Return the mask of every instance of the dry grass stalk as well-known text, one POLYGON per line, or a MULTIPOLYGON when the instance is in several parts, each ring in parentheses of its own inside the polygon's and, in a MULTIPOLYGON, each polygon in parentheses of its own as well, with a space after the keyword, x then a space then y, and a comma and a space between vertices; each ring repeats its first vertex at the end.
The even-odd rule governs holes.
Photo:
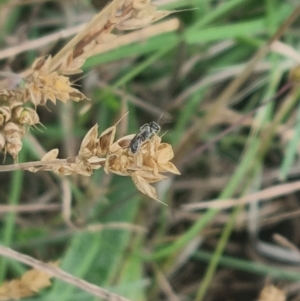
POLYGON ((149 0, 114 0, 94 17, 91 22, 58 53, 54 57, 50 56, 36 59, 23 81, 23 87, 19 87, 10 89, 6 88, 0 90, 0 150, 7 152, 17 161, 18 154, 22 147, 22 142, 21 140, 25 133, 25 125, 32 126, 40 123, 39 117, 33 108, 28 107, 30 104, 34 106, 43 105, 49 100, 55 104, 57 100, 64 102, 69 100, 78 101, 88 99, 80 91, 72 86, 68 76, 79 73, 86 59, 101 52, 104 45, 117 36, 111 33, 113 29, 131 30, 143 27, 164 17, 172 12, 166 11, 156 11, 157 7, 151 4, 149 0))
POLYGON ((276 185, 254 193, 241 198, 235 199, 229 199, 213 200, 205 202, 190 204, 185 205, 182 207, 186 210, 195 210, 211 208, 220 209, 218 210, 224 209, 228 209, 228 208, 240 205, 245 205, 252 202, 262 201, 266 201, 274 198, 293 193, 300 190, 300 181, 295 181, 295 182, 284 184, 276 185))

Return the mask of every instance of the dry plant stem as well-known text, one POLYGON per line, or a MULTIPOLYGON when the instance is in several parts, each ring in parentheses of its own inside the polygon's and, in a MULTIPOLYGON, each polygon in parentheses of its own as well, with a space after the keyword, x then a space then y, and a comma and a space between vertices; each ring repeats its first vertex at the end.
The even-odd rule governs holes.
POLYGON ((30 212, 49 211, 61 210, 61 205, 55 204, 28 204, 26 205, 16 205, 18 206, 2 205, 0 207, 0 214, 6 213, 9 212, 30 212))
POLYGON ((63 209, 62 207, 63 214, 63 218, 66 224, 70 227, 74 229, 76 229, 75 225, 72 223, 71 218, 72 213, 71 212, 72 198, 71 189, 69 181, 65 178, 63 178, 61 184, 62 195, 62 199, 63 209))
POLYGON ((179 296, 177 296, 172 287, 170 283, 167 278, 161 270, 155 263, 154 266, 154 267, 159 285, 160 285, 162 293, 167 297, 167 300, 172 301, 180 301, 180 300, 179 296))
POLYGON ((147 230, 146 228, 141 226, 128 223, 124 222, 110 222, 112 223, 98 224, 94 224, 86 226, 85 230, 92 232, 96 232, 105 230, 106 229, 117 229, 126 230, 138 233, 144 234, 148 232, 148 228, 147 230))
MULTIPOLYGON (((293 210, 292 212, 288 212, 276 214, 278 213, 276 212, 275 211, 276 215, 275 214, 271 217, 264 218, 264 220, 260 219, 260 224, 263 228, 263 226, 275 225, 280 222, 297 218, 299 221, 300 211, 300 210, 293 210)), ((282 212, 281 208, 280 209, 281 211, 279 212, 282 212)), ((284 209, 283 207, 282 209, 284 209)))
MULTIPOLYGON (((220 71, 215 74, 207 76, 203 79, 201 79, 190 86, 180 94, 174 99, 172 104, 171 104, 170 108, 175 109, 181 107, 188 98, 189 97, 198 90, 203 87, 210 86, 224 81, 236 76, 240 74, 245 67, 243 66, 234 66, 230 68, 220 71)), ((269 70, 273 66, 268 62, 262 62, 257 65, 253 71, 253 73, 261 73, 269 70)), ((282 63, 278 64, 278 69, 283 71, 290 70, 294 66, 294 62, 289 61, 285 61, 282 63)), ((226 106, 227 104, 223 106, 222 107, 226 106)), ((231 99, 230 105, 232 101, 231 99)))
POLYGON ((65 282, 73 285, 93 295, 104 299, 110 301, 130 301, 130 300, 118 295, 111 293, 104 289, 81 279, 73 276, 70 274, 56 267, 52 267, 47 264, 37 260, 31 257, 15 251, 9 248, 0 245, 0 254, 6 257, 11 258, 42 271, 45 272, 54 277, 60 279, 65 282))
POLYGON ((82 24, 77 26, 62 30, 59 31, 41 38, 30 41, 25 42, 20 45, 8 48, 0 52, 0 59, 3 59, 15 56, 19 54, 29 50, 38 49, 58 40, 68 38, 83 29, 86 24, 82 24))
POLYGON ((187 210, 195 210, 209 208, 225 209, 239 205, 246 204, 253 202, 260 201, 265 201, 274 198, 293 193, 300 190, 300 181, 279 185, 265 189, 260 191, 238 199, 227 199, 212 201, 204 202, 193 204, 184 205, 183 208, 187 210))

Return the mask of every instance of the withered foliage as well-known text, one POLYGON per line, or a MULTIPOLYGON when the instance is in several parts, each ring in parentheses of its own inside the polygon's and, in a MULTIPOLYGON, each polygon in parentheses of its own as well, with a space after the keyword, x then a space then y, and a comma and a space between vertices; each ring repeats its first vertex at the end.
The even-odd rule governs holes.
MULTIPOLYGON (((50 280, 51 276, 44 272, 36 269, 31 269, 25 273, 20 279, 14 279, 10 281, 5 281, 0 287, 0 301, 13 300, 18 300, 22 298, 25 298, 33 296, 39 292, 43 289, 51 286, 50 280)), ((57 263, 52 263, 51 266, 57 266, 57 263)))
POLYGON ((98 136, 98 126, 97 124, 89 130, 82 142, 77 156, 66 160, 57 160, 58 153, 57 149, 52 150, 45 155, 41 161, 46 162, 37 167, 30 167, 29 170, 33 172, 41 170, 50 170, 62 175, 78 174, 86 176, 92 175, 94 169, 98 169, 102 167, 106 173, 112 173, 123 176, 130 176, 137 188, 144 194, 156 200, 158 200, 155 188, 149 184, 168 178, 162 174, 167 172, 180 175, 180 173, 173 163, 169 162, 174 156, 173 150, 171 145, 163 142, 160 136, 155 135, 144 143, 137 154, 132 154, 128 148, 131 141, 135 134, 125 136, 114 142, 116 131, 116 125, 110 127, 98 136))
POLYGON ((130 30, 143 27, 164 17, 172 12, 166 11, 157 11, 157 7, 149 2, 151 0, 114 0, 95 16, 87 26, 76 36, 60 51, 53 57, 50 55, 46 57, 37 58, 23 79, 22 87, 8 88, 0 88, 0 151, 8 152, 16 161, 22 146, 21 140, 25 133, 25 125, 32 126, 40 123, 39 117, 34 109, 39 105, 45 105, 48 100, 56 104, 57 99, 65 103, 67 100, 79 101, 87 99, 80 91, 72 86, 68 76, 79 73, 86 59, 101 52, 102 46, 117 37, 111 33, 115 28, 123 30, 130 30))

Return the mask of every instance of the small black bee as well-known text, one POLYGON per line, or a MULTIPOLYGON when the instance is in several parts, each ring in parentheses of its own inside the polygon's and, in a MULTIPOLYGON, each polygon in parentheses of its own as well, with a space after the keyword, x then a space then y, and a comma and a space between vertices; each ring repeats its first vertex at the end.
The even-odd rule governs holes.
POLYGON ((147 123, 140 127, 140 132, 136 134, 129 144, 129 149, 132 154, 136 154, 140 149, 142 145, 145 141, 149 139, 160 131, 160 127, 156 122, 152 121, 149 123, 147 123))

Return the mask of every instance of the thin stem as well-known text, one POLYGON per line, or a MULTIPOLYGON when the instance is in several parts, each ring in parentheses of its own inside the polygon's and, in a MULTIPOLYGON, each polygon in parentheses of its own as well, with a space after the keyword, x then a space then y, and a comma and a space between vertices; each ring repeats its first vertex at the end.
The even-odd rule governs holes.
POLYGON ((42 167, 49 168, 54 165, 62 165, 60 164, 66 165, 70 165, 75 163, 73 161, 71 164, 70 159, 55 159, 57 160, 47 161, 36 161, 23 163, 19 163, 8 165, 0 166, 0 172, 7 172, 19 170, 30 170, 30 168, 35 167, 37 168, 42 167))
POLYGON ((84 290, 95 296, 103 298, 104 300, 125 301, 130 301, 130 300, 121 296, 112 293, 100 287, 88 282, 74 276, 58 268, 37 260, 31 257, 15 251, 9 248, 0 245, 0 254, 7 257, 14 259, 27 265, 31 266, 36 269, 46 272, 50 275, 84 290))

